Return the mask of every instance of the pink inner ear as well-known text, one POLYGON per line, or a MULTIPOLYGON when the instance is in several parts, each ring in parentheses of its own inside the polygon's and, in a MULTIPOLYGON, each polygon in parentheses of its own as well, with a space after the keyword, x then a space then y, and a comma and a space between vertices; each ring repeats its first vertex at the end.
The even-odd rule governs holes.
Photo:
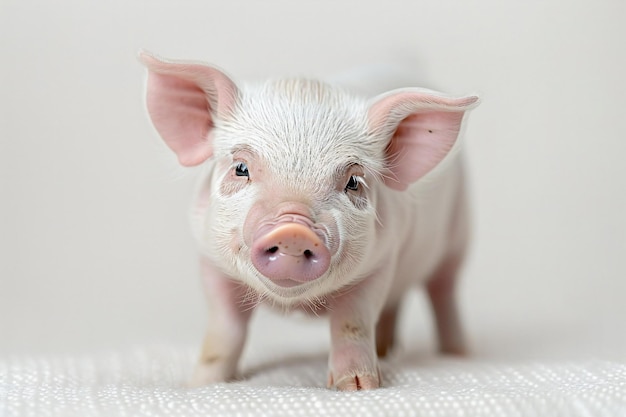
POLYGON ((211 136, 215 117, 227 117, 234 107, 238 91, 233 82, 219 70, 202 64, 164 61, 146 53, 141 53, 139 58, 149 71, 147 87, 147 107, 153 124, 165 142, 176 154, 182 165, 191 166, 199 164, 211 156, 213 152, 211 136))
POLYGON ((394 173, 394 178, 388 178, 387 185, 400 190, 406 189, 410 183, 416 181, 435 167, 448 153, 454 145, 460 129, 463 113, 428 112, 421 114, 414 114, 401 121, 387 149, 387 153, 390 159, 392 172, 394 173))
POLYGON ((385 185, 397 190, 403 190, 429 172, 447 155, 454 145, 460 131, 464 113, 477 102, 478 97, 470 97, 455 99, 438 96, 420 91, 408 91, 404 90, 381 99, 370 108, 370 128, 391 136, 386 151, 389 172, 385 179, 385 185))
POLYGON ((173 76, 150 73, 148 78, 147 105, 153 124, 168 146, 176 153, 181 164, 185 166, 194 166, 209 158, 212 154, 212 147, 208 137, 209 131, 212 126, 211 110, 209 106, 205 92, 193 82, 173 76))

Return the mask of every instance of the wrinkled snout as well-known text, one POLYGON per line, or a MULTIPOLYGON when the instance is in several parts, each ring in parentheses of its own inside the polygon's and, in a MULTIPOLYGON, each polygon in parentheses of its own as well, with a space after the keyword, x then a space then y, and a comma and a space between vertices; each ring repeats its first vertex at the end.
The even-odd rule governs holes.
POLYGON ((254 266, 260 273, 280 286, 289 287, 317 279, 327 271, 330 263, 330 253, 323 241, 314 230, 304 222, 284 221, 261 229, 255 238, 252 247, 251 259, 254 266))

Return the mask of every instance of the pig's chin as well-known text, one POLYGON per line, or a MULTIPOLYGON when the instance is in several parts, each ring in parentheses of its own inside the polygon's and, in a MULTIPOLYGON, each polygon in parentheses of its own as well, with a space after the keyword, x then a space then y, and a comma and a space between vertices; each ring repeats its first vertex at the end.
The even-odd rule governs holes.
POLYGON ((289 279, 281 280, 272 280, 258 273, 252 278, 252 282, 248 281, 248 285, 251 287, 264 299, 275 305, 281 305, 288 308, 288 307, 297 305, 304 301, 311 300, 326 296, 338 289, 332 283, 337 283, 331 270, 318 279, 306 282, 300 282, 296 280, 289 279))
POLYGON ((257 277, 257 281, 264 287, 263 289, 265 294, 272 295, 275 301, 282 302, 288 304, 298 301, 303 298, 310 297, 317 287, 319 289, 320 283, 324 281, 324 276, 316 280, 307 282, 302 282, 290 279, 276 280, 272 280, 260 274, 257 277))

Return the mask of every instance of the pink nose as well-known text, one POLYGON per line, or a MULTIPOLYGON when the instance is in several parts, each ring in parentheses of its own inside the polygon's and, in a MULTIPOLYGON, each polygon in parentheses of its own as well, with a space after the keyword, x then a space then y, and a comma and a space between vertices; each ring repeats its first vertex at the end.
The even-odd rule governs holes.
POLYGON ((313 230, 305 225, 293 222, 279 224, 255 240, 252 246, 252 263, 259 272, 279 285, 289 287, 317 279, 327 271, 330 261, 330 254, 324 243, 313 230))

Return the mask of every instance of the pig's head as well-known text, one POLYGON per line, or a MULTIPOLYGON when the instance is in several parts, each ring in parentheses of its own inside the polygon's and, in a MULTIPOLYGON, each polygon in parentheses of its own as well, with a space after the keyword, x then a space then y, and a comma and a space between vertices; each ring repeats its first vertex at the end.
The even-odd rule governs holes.
POLYGON ((377 229, 376 204, 381 186, 402 191, 437 165, 455 145, 465 111, 477 103, 477 97, 450 98, 416 89, 397 90, 370 100, 359 98, 320 82, 300 79, 272 81, 256 87, 238 88, 223 72, 203 64, 161 60, 144 53, 139 57, 149 71, 147 87, 147 107, 153 124, 165 142, 176 154, 181 164, 187 167, 206 163, 212 173, 198 203, 202 219, 196 232, 207 255, 227 274, 244 282, 260 294, 285 305, 312 300, 350 284, 363 276, 369 242, 377 229))

